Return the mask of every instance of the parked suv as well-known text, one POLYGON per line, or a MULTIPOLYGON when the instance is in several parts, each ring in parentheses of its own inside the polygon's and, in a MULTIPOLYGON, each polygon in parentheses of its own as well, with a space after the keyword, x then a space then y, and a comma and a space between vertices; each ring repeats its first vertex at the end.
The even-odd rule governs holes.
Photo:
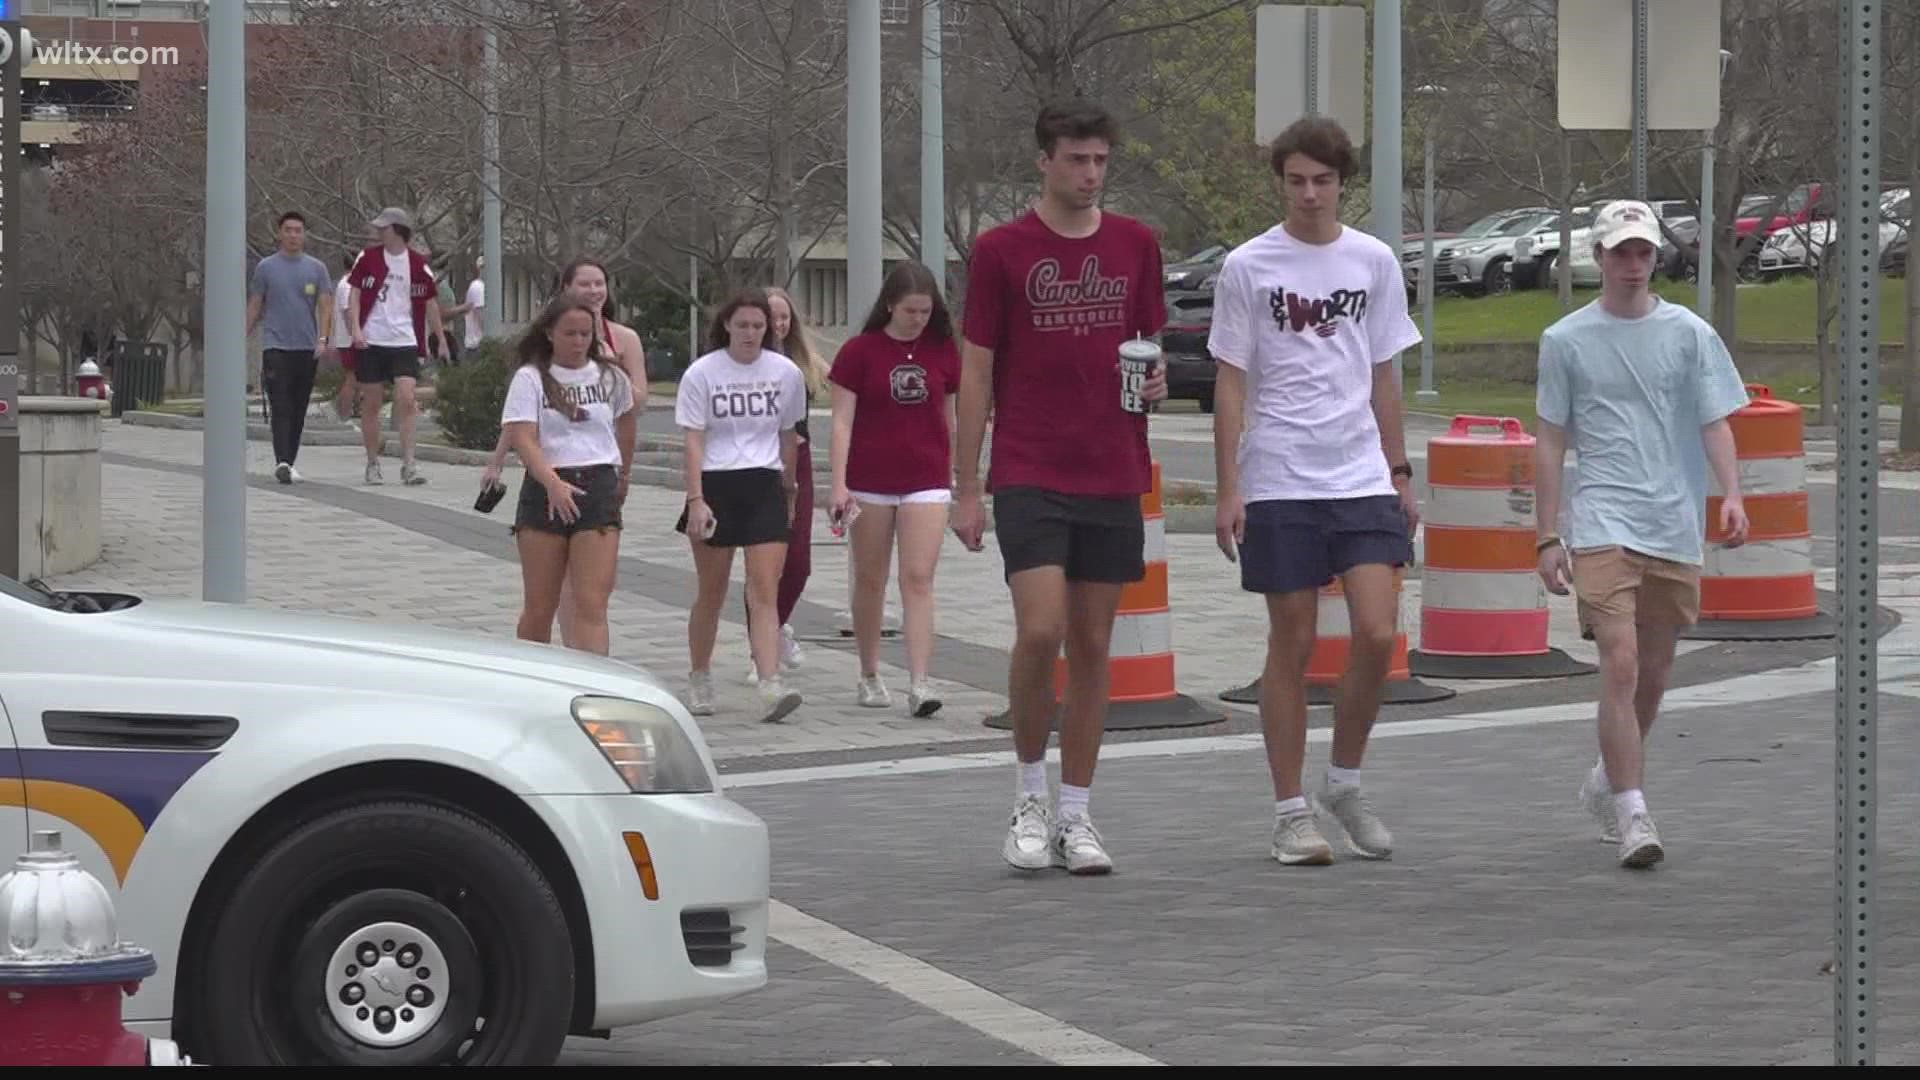
MULTIPOLYGON (((1434 255, 1434 286, 1436 293, 1453 291, 1484 295, 1507 292, 1511 286, 1510 268, 1513 260, 1515 241, 1543 221, 1552 219, 1554 213, 1550 208, 1530 207, 1500 211, 1483 217, 1444 243, 1436 241, 1434 255)), ((1424 259, 1424 243, 1403 250, 1403 266, 1411 291, 1417 291, 1420 269, 1424 259)))
POLYGON ((1213 281, 1209 276, 1204 289, 1166 291, 1167 321, 1158 337, 1167 369, 1169 399, 1196 400, 1202 413, 1211 413, 1213 408, 1216 365, 1207 348, 1213 303, 1213 281))

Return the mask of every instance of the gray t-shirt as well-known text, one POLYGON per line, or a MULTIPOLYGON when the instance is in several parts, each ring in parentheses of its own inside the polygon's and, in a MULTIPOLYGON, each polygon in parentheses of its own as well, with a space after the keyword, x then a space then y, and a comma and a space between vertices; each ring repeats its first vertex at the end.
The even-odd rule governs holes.
POLYGON ((1618 545, 1649 555, 1695 565, 1703 564, 1708 469, 1702 428, 1745 406, 1750 398, 1728 350, 1713 327, 1684 306, 1661 300, 1649 314, 1633 320, 1611 316, 1597 299, 1550 326, 1541 337, 1536 407, 1540 420, 1565 428, 1578 465, 1568 487, 1561 533, 1570 550, 1618 545))
POLYGON ((264 297, 261 320, 262 348, 313 352, 318 347, 316 311, 321 298, 332 295, 332 284, 324 263, 310 255, 289 256, 277 250, 256 263, 248 295, 264 297))

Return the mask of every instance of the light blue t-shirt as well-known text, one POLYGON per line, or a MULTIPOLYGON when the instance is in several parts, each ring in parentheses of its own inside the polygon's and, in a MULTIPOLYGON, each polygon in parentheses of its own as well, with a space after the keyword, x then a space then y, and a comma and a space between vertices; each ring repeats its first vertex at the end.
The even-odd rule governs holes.
POLYGON ((1536 408, 1541 420, 1567 429, 1568 446, 1577 457, 1577 468, 1569 479, 1560 535, 1571 550, 1618 545, 1649 555, 1695 565, 1702 564, 1708 473, 1702 428, 1746 405, 1749 398, 1729 351, 1711 326, 1686 307, 1662 300, 1643 318, 1625 319, 1610 315, 1598 299, 1554 323, 1541 335, 1536 408))

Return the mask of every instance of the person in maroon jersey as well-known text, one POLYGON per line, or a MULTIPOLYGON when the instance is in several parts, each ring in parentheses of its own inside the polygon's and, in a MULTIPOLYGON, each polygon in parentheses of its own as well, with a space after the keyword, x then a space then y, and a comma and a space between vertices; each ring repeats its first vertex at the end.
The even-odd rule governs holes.
POLYGON ((953 408, 961 370, 950 315, 933 275, 921 264, 903 261, 890 272, 861 330, 839 350, 830 373, 833 395, 831 515, 839 527, 850 529, 853 571, 852 613, 861 675, 857 698, 862 707, 887 708, 892 699, 878 672, 879 643, 887 579, 897 536, 910 684, 909 712, 918 719, 932 716, 943 705, 927 678, 933 645, 933 580, 951 504, 953 408))
MULTIPOLYGON (((1124 407, 1119 349, 1127 340, 1157 334, 1166 318, 1158 240, 1145 224, 1098 206, 1118 126, 1104 108, 1079 100, 1045 106, 1035 122, 1042 195, 1029 213, 980 235, 972 252, 963 318, 963 371, 959 395, 954 532, 973 551, 983 547, 984 512, 978 466, 990 408, 995 419, 987 488, 994 496, 996 532, 1014 608, 1016 632, 1009 673, 1009 701, 1019 768, 1017 799, 1002 854, 1011 865, 1028 871, 1063 866, 1074 874, 1105 874, 1114 865, 1090 819, 1088 797, 1107 715, 1109 641, 1122 587, 1145 576, 1140 498, 1151 486, 1147 415, 1124 407), (1049 812, 1045 757, 1053 709, 1052 666, 1064 643, 1068 672, 1061 742, 1062 764, 1057 811, 1049 812)), ((1165 365, 1155 365, 1138 397, 1148 404, 1166 398, 1165 365)))

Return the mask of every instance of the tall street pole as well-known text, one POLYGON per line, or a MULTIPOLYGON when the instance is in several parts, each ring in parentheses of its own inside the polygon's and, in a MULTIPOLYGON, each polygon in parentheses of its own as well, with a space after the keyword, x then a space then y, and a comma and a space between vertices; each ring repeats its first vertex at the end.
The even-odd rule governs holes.
POLYGON ((206 8, 209 53, 203 318, 206 359, 203 444, 203 598, 211 602, 244 603, 246 596, 246 334, 244 309, 245 283, 246 157, 245 6, 239 3, 216 3, 206 8))
POLYGON ((946 288, 946 248, 944 232, 944 177, 942 15, 940 0, 926 0, 923 8, 921 122, 921 240, 923 261, 944 292, 946 288))
POLYGON ((482 0, 483 40, 483 79, 482 94, 485 117, 483 132, 482 195, 483 201, 482 238, 484 307, 482 313, 482 332, 484 337, 493 338, 499 335, 504 299, 503 293, 502 210, 500 188, 500 132, 498 43, 494 20, 493 0, 482 0))
POLYGON ((847 135, 848 172, 847 199, 848 268, 847 323, 857 325, 878 295, 881 277, 881 200, 882 184, 880 78, 880 0, 848 0, 848 90, 847 135))

